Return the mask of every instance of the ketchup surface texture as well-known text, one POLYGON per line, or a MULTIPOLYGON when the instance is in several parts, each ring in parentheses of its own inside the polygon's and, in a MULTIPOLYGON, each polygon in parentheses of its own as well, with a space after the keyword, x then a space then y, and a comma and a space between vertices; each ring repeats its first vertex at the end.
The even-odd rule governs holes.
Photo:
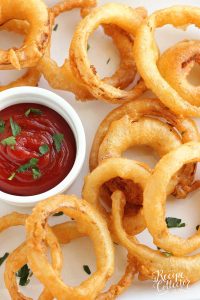
POLYGON ((76 157, 76 144, 73 132, 67 123, 58 113, 43 105, 27 103, 28 104, 19 104, 8 107, 0 112, 0 123, 5 128, 1 128, 0 137, 0 190, 7 193, 15 195, 28 196, 42 193, 54 187, 65 178, 72 168, 76 157), (23 171, 19 171, 20 167, 30 162, 33 158, 37 160, 36 169, 28 168, 23 171), (10 119, 20 127, 20 132, 14 137, 10 119), (54 135, 64 135, 60 145, 60 151, 56 146, 54 139, 54 135), (16 140, 15 145, 10 145, 4 143, 5 139, 9 137, 14 138, 16 140), (39 148, 42 147, 49 150, 43 155, 39 148), (29 109, 33 109, 27 116, 25 114, 29 109), (35 169, 38 176, 34 176, 35 169), (38 113, 34 113, 34 109, 36 109, 38 113))

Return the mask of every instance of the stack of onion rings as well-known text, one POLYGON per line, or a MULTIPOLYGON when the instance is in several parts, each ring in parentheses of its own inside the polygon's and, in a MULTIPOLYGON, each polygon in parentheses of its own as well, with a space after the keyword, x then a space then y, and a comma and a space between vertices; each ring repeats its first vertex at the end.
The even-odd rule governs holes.
MULTIPOLYGON (((43 241, 46 239, 51 251, 53 269, 59 278, 62 266, 62 254, 58 242, 62 244, 66 244, 73 240, 89 234, 94 241, 95 239, 93 230, 99 228, 104 246, 102 249, 107 249, 104 255, 107 253, 107 257, 103 260, 102 264, 98 263, 97 268, 102 269, 105 261, 107 262, 108 268, 102 272, 102 278, 106 278, 111 275, 113 264, 113 254, 112 245, 108 235, 107 229, 104 224, 104 221, 100 217, 88 204, 83 201, 79 202, 80 201, 73 196, 66 196, 62 195, 49 199, 43 203, 43 208, 47 208, 47 202, 49 206, 56 203, 55 212, 62 209, 66 211, 65 205, 61 207, 57 206, 62 203, 68 205, 69 213, 73 208, 73 204, 76 206, 78 214, 82 211, 84 216, 79 216, 81 221, 77 223, 73 221, 56 225, 51 228, 48 226, 43 229, 45 236, 43 241), (95 226, 94 221, 89 225, 90 218, 95 219, 95 226)), ((28 263, 30 266, 33 261, 32 257, 30 263, 27 256, 31 242, 30 240, 27 245, 25 241, 10 254, 6 262, 4 277, 6 286, 12 299, 23 299, 32 300, 32 299, 23 295, 18 288, 16 278, 16 272, 28 263)), ((127 265, 124 274, 118 283, 113 285, 105 292, 101 293, 95 297, 96 300, 110 300, 114 299, 124 291, 132 282, 137 270, 137 262, 128 254, 127 261, 127 265)), ((32 218, 34 218, 34 214, 31 216, 15 213, 0 218, 0 232, 10 227, 20 225, 25 225, 26 221, 28 217, 27 226, 32 226, 32 218)), ((86 289, 87 293, 85 296, 81 294, 80 298, 87 299, 94 299, 95 296, 88 296, 91 291, 90 287, 87 291, 87 287, 95 278, 95 283, 93 289, 95 289, 97 283, 96 279, 98 279, 98 284, 102 285, 102 280, 97 278, 101 277, 101 271, 98 270, 89 281, 82 284, 82 290, 86 289)), ((40 300, 53 300, 53 294, 46 288, 39 297, 40 300)), ((35 216, 38 217, 38 213, 35 208, 35 216)), ((36 209, 42 209, 42 204, 36 209)), ((43 266, 38 264, 37 267, 41 268, 43 266)), ((46 247, 42 246, 43 251, 46 247)), ((99 251, 99 256, 101 255, 101 251, 99 251)), ((40 256, 37 257, 39 260, 40 256)), ((35 274, 37 277, 38 273, 35 274)))
MULTIPOLYGON (((179 117, 171 112, 156 99, 142 99, 140 100, 131 101, 112 111, 100 124, 94 139, 90 155, 90 170, 93 170, 103 159, 111 157, 120 157, 122 152, 132 146, 142 144, 149 144, 161 156, 184 143, 191 141, 199 141, 199 133, 195 124, 191 119, 179 117), (158 120, 161 116, 163 118, 158 120)), ((178 198, 184 198, 192 188, 195 170, 195 164, 188 164, 177 176, 177 180, 174 181, 174 195, 178 198)), ((138 196, 137 198, 133 191, 137 192, 128 181, 125 186, 129 192, 124 194, 129 194, 128 201, 136 203, 138 196)), ((108 198, 108 194, 116 189, 113 189, 113 182, 104 185, 103 198, 108 198)))
POLYGON ((26 224, 27 236, 28 258, 29 264, 33 272, 36 276, 50 291, 59 300, 63 299, 63 294, 66 298, 75 299, 94 299, 104 287, 106 282, 113 272, 114 261, 113 248, 112 242, 104 220, 87 202, 83 200, 81 201, 74 196, 64 196, 60 195, 46 200, 42 202, 34 209, 32 214, 27 220, 26 224), (77 287, 71 287, 64 284, 44 255, 43 242, 46 236, 45 224, 49 215, 57 212, 62 211, 77 221, 79 230, 80 230, 90 236, 94 243, 95 250, 97 257, 97 271, 87 280, 82 283, 77 287))
MULTIPOLYGON (((122 158, 111 158, 106 160, 102 163, 96 168, 86 177, 82 193, 83 194, 83 198, 93 205, 103 214, 107 221, 109 228, 112 232, 112 228, 110 226, 111 220, 111 216, 101 204, 100 201, 100 189, 103 184, 110 180, 114 178, 119 177, 125 180, 130 180, 136 184, 138 184, 143 191, 147 181, 150 175, 150 170, 146 165, 126 159, 122 158)), ((143 215, 143 211, 142 206, 138 206, 137 208, 132 206, 128 206, 127 214, 125 214, 123 220, 126 231, 132 234, 136 234, 144 230, 146 226, 143 215)))

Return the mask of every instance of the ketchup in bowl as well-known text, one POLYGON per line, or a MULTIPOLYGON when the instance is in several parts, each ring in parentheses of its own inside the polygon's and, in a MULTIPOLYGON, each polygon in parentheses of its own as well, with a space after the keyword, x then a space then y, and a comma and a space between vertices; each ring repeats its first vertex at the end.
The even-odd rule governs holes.
POLYGON ((76 144, 73 132, 67 122, 55 111, 45 106, 37 104, 19 104, 8 107, 0 112, 0 190, 13 195, 29 196, 39 194, 47 191, 54 187, 65 178, 72 168, 76 157, 76 144))

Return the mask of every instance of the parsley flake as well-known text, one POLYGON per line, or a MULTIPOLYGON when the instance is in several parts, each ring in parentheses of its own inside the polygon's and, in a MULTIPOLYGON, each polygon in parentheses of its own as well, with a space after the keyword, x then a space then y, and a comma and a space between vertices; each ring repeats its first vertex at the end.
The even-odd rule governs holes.
POLYGON ((16 175, 16 172, 13 172, 8 178, 9 181, 12 181, 16 175))
POLYGON ((9 255, 10 254, 6 252, 1 258, 0 256, 0 267, 2 265, 9 255))
POLYGON ((41 177, 41 173, 37 165, 39 160, 36 158, 31 158, 29 162, 19 167, 17 170, 18 173, 22 173, 30 169, 31 169, 33 177, 35 180, 41 177))
POLYGON ((38 167, 32 167, 32 171, 33 177, 35 180, 41 177, 41 173, 38 167))
POLYGON ((19 283, 20 286, 27 286, 29 284, 30 280, 30 278, 33 274, 27 264, 23 266, 16 274, 16 276, 20 278, 19 283))
POLYGON ((186 224, 184 223, 180 223, 183 221, 180 219, 171 217, 168 217, 164 220, 166 220, 167 227, 170 228, 176 228, 185 227, 186 224))
POLYGON ((56 213, 52 216, 60 216, 64 214, 62 211, 60 212, 56 213))
POLYGON ((157 249, 161 251, 160 252, 165 256, 168 257, 172 256, 172 253, 164 251, 159 247, 157 245, 157 249))
POLYGON ((87 51, 91 50, 90 49, 90 44, 87 44, 87 51))
POLYGON ((5 129, 5 122, 2 120, 0 120, 0 133, 3 133, 5 129))
POLYGON ((1 143, 2 144, 5 146, 12 146, 16 145, 16 138, 13 136, 9 136, 11 137, 8 137, 2 140, 1 143))
POLYGON ((57 31, 58 27, 58 24, 55 24, 54 29, 53 27, 53 31, 57 31))
POLYGON ((43 112, 39 109, 33 108, 28 109, 25 113, 25 116, 28 117, 31 113, 37 115, 41 115, 42 113, 43 112))
POLYGON ((57 152, 60 152, 63 139, 64 139, 64 135, 59 133, 58 134, 54 134, 52 137, 54 142, 54 146, 55 146, 57 152))
POLYGON ((14 121, 13 120, 11 116, 10 121, 10 123, 13 136, 16 137, 19 133, 20 135, 21 129, 21 127, 14 121))
POLYGON ((20 173, 27 171, 28 169, 36 167, 39 160, 36 158, 31 158, 29 162, 21 166, 17 169, 17 172, 20 173))
POLYGON ((44 155, 49 152, 49 146, 46 144, 44 144, 39 147, 39 151, 41 155, 44 155))
POLYGON ((106 64, 110 64, 109 63, 111 59, 112 58, 109 58, 106 63, 106 64))
POLYGON ((91 271, 88 265, 83 265, 83 268, 85 272, 89 275, 91 274, 91 271))
POLYGON ((164 256, 168 257, 172 256, 172 253, 166 252, 162 252, 161 250, 161 252, 164 256))

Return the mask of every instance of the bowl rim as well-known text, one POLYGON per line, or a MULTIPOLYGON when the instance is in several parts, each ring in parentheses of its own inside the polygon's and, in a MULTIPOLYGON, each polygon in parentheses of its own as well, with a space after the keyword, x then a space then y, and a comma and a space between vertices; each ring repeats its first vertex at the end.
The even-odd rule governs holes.
POLYGON ((76 156, 73 167, 63 180, 54 187, 47 191, 36 195, 28 196, 22 196, 14 195, 0 191, 0 200, 1 200, 12 205, 27 206, 32 206, 37 203, 45 199, 56 195, 62 193, 69 188, 78 176, 81 170, 85 160, 86 152, 86 141, 85 132, 80 118, 74 108, 63 98, 57 94, 51 91, 37 87, 33 87, 25 86, 23 87, 17 87, 6 90, 0 93, 0 110, 1 110, 12 105, 24 103, 37 103, 48 107, 56 111, 60 115, 64 118, 71 128, 73 132, 76 142, 76 156), (47 99, 50 100, 49 103, 46 101, 47 99))

